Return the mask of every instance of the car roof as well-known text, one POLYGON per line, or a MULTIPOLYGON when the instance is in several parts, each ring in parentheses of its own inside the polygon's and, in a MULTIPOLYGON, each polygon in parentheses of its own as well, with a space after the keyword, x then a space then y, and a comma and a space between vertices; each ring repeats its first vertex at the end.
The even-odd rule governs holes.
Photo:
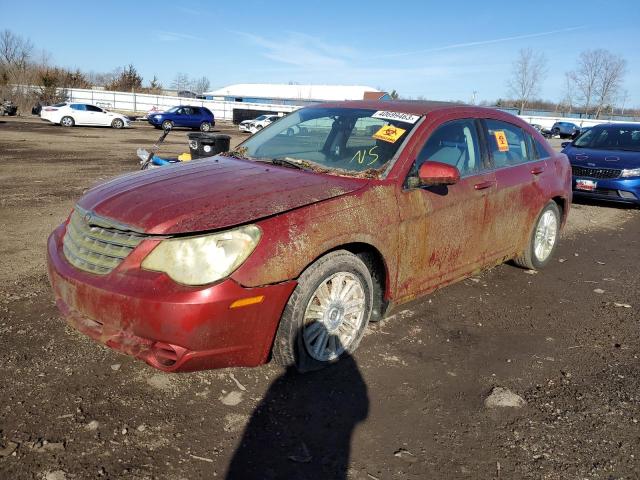
POLYGON ((618 127, 632 129, 640 129, 640 124, 638 123, 618 123, 608 122, 605 122, 598 124, 589 127, 587 128, 602 127, 618 127))

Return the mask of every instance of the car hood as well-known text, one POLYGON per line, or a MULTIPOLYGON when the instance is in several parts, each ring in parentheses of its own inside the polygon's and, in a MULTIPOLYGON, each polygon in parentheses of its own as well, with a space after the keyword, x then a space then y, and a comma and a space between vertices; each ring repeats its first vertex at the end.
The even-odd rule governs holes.
POLYGON ((640 168, 640 152, 635 152, 615 150, 608 150, 581 148, 577 148, 570 145, 563 150, 570 160, 571 164, 588 167, 620 169, 625 169, 640 168))
POLYGON ((233 158, 219 156, 184 164, 180 164, 124 175, 93 188, 77 203, 80 207, 96 214, 127 225, 133 229, 152 234, 176 234, 216 230, 254 221, 300 207, 355 191, 367 184, 368 180, 327 175, 233 158))

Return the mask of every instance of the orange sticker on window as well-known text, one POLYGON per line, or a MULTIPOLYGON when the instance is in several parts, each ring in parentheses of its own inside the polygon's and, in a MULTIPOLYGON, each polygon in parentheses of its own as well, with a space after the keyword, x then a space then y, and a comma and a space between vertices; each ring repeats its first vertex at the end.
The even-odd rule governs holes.
POLYGON ((382 140, 390 143, 394 143, 404 134, 406 130, 392 125, 385 125, 378 130, 372 137, 376 139, 382 140))
POLYGON ((494 131, 494 133, 499 151, 504 152, 509 151, 509 146, 507 141, 506 136, 504 131, 494 131))

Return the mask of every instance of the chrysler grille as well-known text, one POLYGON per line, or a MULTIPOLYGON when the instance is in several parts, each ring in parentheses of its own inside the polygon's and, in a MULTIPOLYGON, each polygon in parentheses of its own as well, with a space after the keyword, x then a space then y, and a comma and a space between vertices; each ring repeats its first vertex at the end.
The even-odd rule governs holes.
POLYGON ((573 165, 572 170, 573 176, 580 177, 586 177, 600 179, 608 179, 619 178, 621 174, 621 169, 597 168, 590 168, 577 166, 573 165))
POLYGON ((108 274, 122 262, 136 246, 140 244, 148 236, 131 230, 126 226, 105 218, 96 216, 76 207, 73 212, 69 221, 63 241, 63 252, 69 263, 79 269, 92 273, 102 275, 108 274))

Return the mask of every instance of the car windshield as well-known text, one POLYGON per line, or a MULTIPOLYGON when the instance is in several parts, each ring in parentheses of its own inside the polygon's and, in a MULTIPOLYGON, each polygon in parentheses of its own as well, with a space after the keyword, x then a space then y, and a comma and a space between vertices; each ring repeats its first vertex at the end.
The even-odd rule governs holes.
POLYGON ((180 106, 176 106, 167 110, 166 113, 175 113, 181 108, 180 106))
POLYGON ((377 111, 370 109, 308 107, 296 111, 271 124, 240 145, 236 152, 247 158, 261 160, 284 160, 297 163, 315 170, 343 175, 362 175, 362 172, 378 173, 392 159, 421 117, 400 112, 377 111))
POLYGON ((634 127, 610 125, 611 126, 600 126, 591 128, 585 132, 575 140, 574 145, 579 148, 585 148, 609 150, 618 150, 640 152, 640 126, 634 127))
POLYGON ((265 119, 266 117, 265 115, 261 115, 261 116, 255 118, 254 121, 260 121, 265 119))

